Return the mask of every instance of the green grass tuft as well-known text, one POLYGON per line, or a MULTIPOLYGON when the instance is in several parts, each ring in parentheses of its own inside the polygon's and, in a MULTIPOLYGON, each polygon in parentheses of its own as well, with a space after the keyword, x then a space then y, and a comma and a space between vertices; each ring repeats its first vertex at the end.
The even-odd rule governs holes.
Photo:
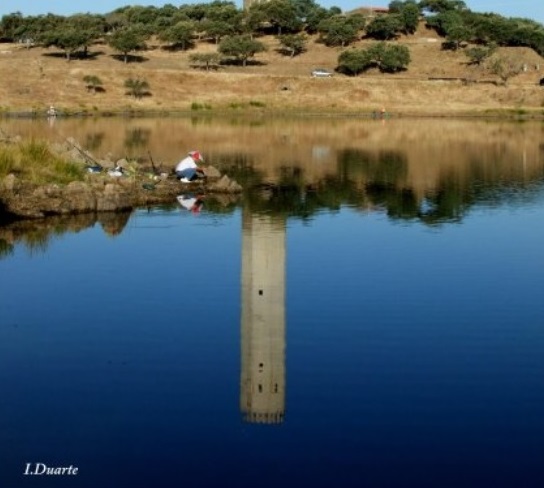
POLYGON ((37 141, 32 141, 9 145, 0 145, 0 178, 3 178, 9 174, 12 173, 20 178, 35 184, 42 184, 51 183, 66 184, 72 181, 83 181, 85 174, 85 170, 82 164, 69 161, 53 153, 45 142, 37 141))

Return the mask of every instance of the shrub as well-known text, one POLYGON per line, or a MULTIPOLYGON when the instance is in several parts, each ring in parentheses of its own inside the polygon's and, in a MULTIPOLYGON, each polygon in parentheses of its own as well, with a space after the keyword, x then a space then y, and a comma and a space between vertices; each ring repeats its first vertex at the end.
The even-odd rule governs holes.
POLYGON ((191 110, 195 111, 202 110, 209 110, 212 108, 211 105, 203 103, 196 102, 192 102, 191 106, 191 110))
POLYGON ((101 80, 98 76, 92 75, 88 75, 84 76, 83 81, 85 82, 86 88, 89 92, 97 93, 99 91, 103 91, 102 85, 103 85, 102 81, 101 80))
POLYGON ((124 85, 127 90, 127 94, 132 96, 137 99, 141 99, 144 96, 150 96, 149 88, 150 88, 149 84, 146 80, 140 79, 134 79, 130 78, 125 81, 124 85))

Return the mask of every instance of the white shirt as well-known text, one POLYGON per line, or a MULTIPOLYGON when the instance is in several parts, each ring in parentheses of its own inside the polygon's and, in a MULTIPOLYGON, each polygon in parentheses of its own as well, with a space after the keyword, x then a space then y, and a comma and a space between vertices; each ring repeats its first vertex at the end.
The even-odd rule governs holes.
POLYGON ((191 156, 187 156, 187 157, 180 161, 177 165, 175 169, 177 171, 181 171, 190 168, 196 168, 198 167, 196 163, 194 161, 191 156))
POLYGON ((185 208, 190 211, 193 207, 197 201, 197 199, 193 197, 186 197, 183 195, 177 197, 178 202, 185 208))

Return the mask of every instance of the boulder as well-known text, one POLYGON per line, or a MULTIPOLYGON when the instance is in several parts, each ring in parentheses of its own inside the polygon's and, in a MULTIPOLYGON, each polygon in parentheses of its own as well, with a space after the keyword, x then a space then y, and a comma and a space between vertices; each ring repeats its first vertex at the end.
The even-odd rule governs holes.
POLYGON ((107 183, 104 188, 103 192, 97 194, 97 203, 96 207, 97 211, 110 211, 127 210, 133 207, 130 193, 125 190, 121 185, 114 183, 107 183))
POLYGON ((207 178, 211 178, 212 179, 221 177, 221 174, 219 170, 213 166, 209 166, 203 168, 204 173, 207 178))
POLYGON ((17 177, 13 174, 11 173, 6 176, 2 181, 1 188, 6 191, 13 192, 17 190, 19 186, 19 183, 17 177))
POLYGON ((238 193, 242 191, 242 187, 235 181, 230 179, 227 175, 223 175, 217 182, 213 183, 208 186, 208 190, 212 192, 225 193, 238 193))
POLYGON ((72 211, 78 213, 83 212, 94 211, 97 205, 95 196, 89 185, 83 182, 71 182, 66 186, 65 193, 65 197, 69 202, 70 207, 72 211))

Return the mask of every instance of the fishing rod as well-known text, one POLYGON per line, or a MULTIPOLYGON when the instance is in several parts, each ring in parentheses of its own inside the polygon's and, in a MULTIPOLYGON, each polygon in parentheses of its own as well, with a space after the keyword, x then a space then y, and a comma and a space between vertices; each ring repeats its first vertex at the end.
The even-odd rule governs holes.
POLYGON ((72 142, 71 142, 69 138, 65 138, 65 140, 68 144, 74 148, 89 162, 93 163, 94 166, 93 166, 88 169, 92 170, 97 169, 98 171, 102 171, 104 169, 102 165, 92 157, 72 142))
POLYGON ((152 167, 154 175, 159 175, 160 173, 156 166, 155 166, 153 158, 150 151, 148 151, 148 155, 151 162, 152 167))

